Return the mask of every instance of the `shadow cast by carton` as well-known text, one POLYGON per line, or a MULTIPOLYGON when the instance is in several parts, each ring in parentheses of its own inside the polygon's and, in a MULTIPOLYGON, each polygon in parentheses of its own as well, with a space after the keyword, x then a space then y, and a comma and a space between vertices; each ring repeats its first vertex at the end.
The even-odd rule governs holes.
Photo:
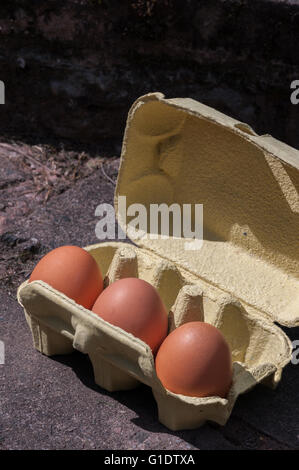
MULTIPOLYGON (((141 429, 154 433, 166 433, 180 438, 188 443, 193 447, 203 449, 235 448, 242 449, 252 448, 254 441, 254 448, 265 445, 263 441, 265 435, 273 443, 279 447, 292 448, 298 447, 298 414, 295 409, 296 405, 297 393, 299 386, 299 375, 294 364, 288 365, 284 372, 282 382, 275 391, 259 384, 253 391, 239 397, 227 425, 222 427, 214 423, 207 423, 198 429, 173 432, 168 429, 159 422, 156 404, 150 388, 142 384, 134 390, 109 393, 95 384, 94 379, 92 365, 87 355, 74 351, 72 355, 54 356, 51 359, 71 367, 81 382, 87 387, 103 395, 111 397, 138 415, 130 421, 141 429)), ((299 327, 291 330, 286 330, 292 341, 299 337, 299 327)))
MULTIPOLYGON (((59 356, 53 356, 49 359, 54 360, 65 365, 72 368, 76 375, 83 384, 103 396, 109 396, 123 405, 136 413, 137 417, 131 419, 131 423, 134 423, 140 430, 144 430, 153 433, 169 434, 181 438, 193 446, 198 448, 197 441, 200 435, 204 441, 204 437, 205 429, 210 426, 207 424, 198 429, 194 430, 173 432, 168 429, 158 421, 158 413, 156 404, 150 388, 142 383, 135 389, 129 391, 109 392, 95 384, 94 379, 92 365, 87 355, 74 350, 74 354, 59 356)), ((211 427, 207 434, 211 434, 211 427)))

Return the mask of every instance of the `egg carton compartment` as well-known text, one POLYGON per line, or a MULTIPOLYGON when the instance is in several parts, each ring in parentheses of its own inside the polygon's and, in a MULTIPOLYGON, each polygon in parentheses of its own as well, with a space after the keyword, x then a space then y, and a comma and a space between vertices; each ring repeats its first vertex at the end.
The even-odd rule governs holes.
POLYGON ((196 428, 208 420, 224 425, 228 419, 238 395, 248 391, 258 383, 274 386, 279 382, 283 368, 290 360, 292 348, 289 340, 282 330, 261 313, 253 309, 214 286, 148 250, 125 243, 111 242, 85 247, 95 259, 103 273, 105 286, 125 277, 138 277, 151 283, 159 292, 168 312, 169 332, 187 322, 194 321, 204 321, 210 323, 220 329, 230 346, 233 363, 233 381, 227 398, 213 397, 189 397, 173 393, 164 388, 156 374, 153 354, 149 346, 125 331, 108 323, 92 312, 86 309, 42 281, 24 282, 18 290, 18 301, 23 307, 27 321, 32 333, 34 348, 48 356, 71 353, 75 349, 87 354, 91 360, 96 384, 108 391, 128 390, 136 387, 142 382, 151 388, 158 407, 159 421, 172 430, 196 428))

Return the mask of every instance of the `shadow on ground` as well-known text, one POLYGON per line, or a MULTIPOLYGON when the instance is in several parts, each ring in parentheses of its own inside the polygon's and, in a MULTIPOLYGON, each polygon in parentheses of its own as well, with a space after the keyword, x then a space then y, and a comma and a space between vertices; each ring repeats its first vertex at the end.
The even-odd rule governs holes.
MULTIPOLYGON (((299 387, 299 375, 295 366, 291 364, 286 367, 281 384, 275 391, 260 385, 249 393, 239 397, 232 414, 226 426, 222 427, 214 423, 207 423, 198 429, 173 432, 168 429, 159 422, 156 404, 150 388, 142 384, 136 389, 129 391, 110 393, 97 386, 94 381, 92 365, 87 355, 75 351, 73 354, 65 356, 56 356, 51 359, 72 368, 79 380, 87 387, 99 393, 99 396, 108 396, 112 398, 134 412, 135 416, 130 421, 142 430, 158 434, 165 433, 183 440, 194 448, 205 449, 230 448, 239 449, 285 449, 298 447, 299 442, 298 413, 298 407, 294 401, 294 397, 299 387)), ((299 338, 299 327, 292 330, 287 330, 292 340, 299 338)))

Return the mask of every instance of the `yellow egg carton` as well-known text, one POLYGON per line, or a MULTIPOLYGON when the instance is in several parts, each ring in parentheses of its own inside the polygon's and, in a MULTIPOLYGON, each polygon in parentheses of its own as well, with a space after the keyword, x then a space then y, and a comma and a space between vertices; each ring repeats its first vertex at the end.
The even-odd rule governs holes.
MULTIPOLYGON (((47 356, 70 353, 75 349, 89 355, 97 384, 109 391, 133 389, 141 382, 151 387, 158 406, 159 421, 172 430, 196 428, 208 419, 224 426, 228 419, 238 396, 260 383, 275 387, 280 380, 283 368, 291 360, 292 346, 287 336, 274 322, 290 327, 299 325, 299 269, 298 220, 299 152, 267 135, 259 136, 248 126, 191 99, 166 99, 159 92, 140 97, 133 105, 128 116, 115 195, 115 207, 118 212, 119 196, 126 196, 127 206, 140 203, 150 212, 150 204, 203 204, 203 243, 199 249, 186 249, 186 243, 192 243, 192 239, 173 236, 165 238, 161 230, 154 239, 147 233, 139 234, 138 246, 120 242, 106 242, 86 247, 97 262, 105 278, 105 286, 124 277, 138 277, 149 282, 157 288, 169 313, 169 331, 189 321, 201 320, 212 324, 221 330, 230 346, 233 362, 233 382, 227 398, 213 397, 200 398, 183 396, 166 390, 157 377, 150 347, 130 334, 108 323, 41 281, 25 282, 19 287, 18 298, 32 332, 34 347, 47 356)), ((129 219, 119 217, 121 227, 132 238, 133 230, 129 219)))

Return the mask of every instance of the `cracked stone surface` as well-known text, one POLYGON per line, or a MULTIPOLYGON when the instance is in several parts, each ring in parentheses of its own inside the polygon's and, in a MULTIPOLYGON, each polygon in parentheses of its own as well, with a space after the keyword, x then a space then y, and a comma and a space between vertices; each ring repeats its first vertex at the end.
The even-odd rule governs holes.
MULTIPOLYGON (((226 426, 207 424, 196 430, 171 432, 157 421, 157 408, 150 389, 142 385, 134 391, 109 393, 94 384, 91 364, 87 356, 75 351, 72 355, 48 358, 33 349, 31 335, 22 311, 16 300, 16 288, 30 273, 33 267, 43 254, 55 247, 68 243, 82 246, 97 242, 94 231, 96 222, 94 212, 97 205, 103 202, 112 203, 118 160, 105 163, 105 170, 97 168, 90 174, 75 181, 60 194, 53 193, 47 201, 37 201, 27 213, 11 217, 5 212, 9 220, 0 238, 0 268, 1 286, 0 338, 5 344, 5 365, 0 365, 0 422, 0 449, 149 449, 153 450, 220 449, 299 449, 299 414, 298 397, 299 381, 298 366, 290 364, 285 369, 281 383, 275 391, 259 386, 249 393, 240 397, 226 426)), ((22 176, 8 165, 3 169, 8 185, 23 184, 22 176)), ((285 331, 293 339, 299 338, 299 328, 285 331)))

